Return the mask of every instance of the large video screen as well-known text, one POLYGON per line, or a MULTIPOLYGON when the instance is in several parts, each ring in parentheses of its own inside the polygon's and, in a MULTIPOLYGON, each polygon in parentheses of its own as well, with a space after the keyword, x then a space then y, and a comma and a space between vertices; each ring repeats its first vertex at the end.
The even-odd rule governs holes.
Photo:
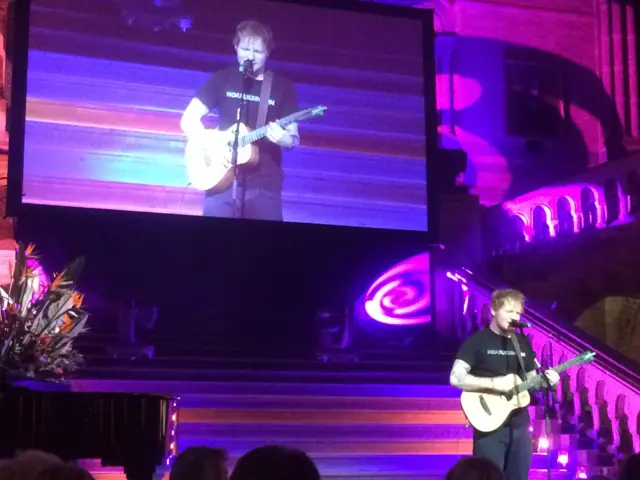
POLYGON ((256 0, 31 0, 22 202, 33 204, 408 230, 427 230, 427 174, 423 58, 423 19, 413 18, 256 0))

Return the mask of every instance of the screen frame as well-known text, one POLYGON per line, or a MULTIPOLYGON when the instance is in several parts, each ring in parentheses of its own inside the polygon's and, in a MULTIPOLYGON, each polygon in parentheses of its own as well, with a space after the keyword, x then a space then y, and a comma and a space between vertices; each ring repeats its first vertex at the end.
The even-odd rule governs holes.
MULTIPOLYGON (((11 40, 5 56, 12 63, 11 93, 7 107, 7 118, 9 137, 8 172, 6 211, 6 216, 17 217, 34 212, 44 213, 59 210, 71 210, 99 215, 117 212, 124 214, 153 215, 149 212, 121 212, 117 210, 31 204, 23 202, 23 182, 29 43, 30 33, 29 29, 31 0, 9 3, 8 19, 13 18, 12 27, 8 27, 7 38, 11 40)), ((425 244, 437 245, 439 237, 439 199, 438 158, 437 154, 438 142, 436 95, 434 10, 392 5, 363 0, 265 0, 271 2, 310 6, 320 8, 374 14, 391 17, 410 19, 421 23, 423 52, 423 84, 426 167, 427 209, 427 231, 402 231, 424 234, 425 244)), ((351 228, 377 230, 368 227, 344 226, 316 224, 323 228, 329 227, 347 229, 351 228)), ((211 222, 213 227, 219 219, 214 217, 201 217, 195 216, 193 221, 204 221, 211 222)), ((184 215, 163 213, 159 215, 171 217, 180 217, 184 215)), ((295 224, 298 222, 277 222, 295 224)))

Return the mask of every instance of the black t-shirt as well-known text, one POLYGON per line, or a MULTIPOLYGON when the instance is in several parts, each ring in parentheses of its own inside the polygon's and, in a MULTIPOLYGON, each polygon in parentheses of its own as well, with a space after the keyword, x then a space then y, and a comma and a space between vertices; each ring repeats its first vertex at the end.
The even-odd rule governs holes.
MULTIPOLYGON (((527 336, 516 334, 522 354, 523 365, 526 371, 523 373, 518 361, 512 339, 503 336, 496 333, 488 327, 475 333, 464 342, 455 358, 465 362, 471 366, 470 374, 479 377, 494 377, 517 373, 524 381, 526 372, 534 371, 536 367, 536 355, 527 336)), ((526 407, 513 412, 509 420, 512 426, 519 426, 529 423, 529 415, 526 407)))
MULTIPOLYGON (((237 67, 231 67, 216 72, 197 90, 196 97, 211 111, 217 111, 219 119, 219 129, 225 130, 235 125, 238 110, 242 102, 241 98, 243 91, 246 92, 247 107, 241 114, 241 121, 251 129, 255 129, 257 121, 262 81, 244 77, 237 67)), ((280 192, 283 180, 282 163, 282 148, 265 138, 255 142, 259 149, 260 158, 256 166, 240 166, 246 189, 261 188, 280 192)), ((274 73, 267 112, 266 123, 272 122, 294 113, 299 109, 296 91, 293 83, 280 75, 274 73)))

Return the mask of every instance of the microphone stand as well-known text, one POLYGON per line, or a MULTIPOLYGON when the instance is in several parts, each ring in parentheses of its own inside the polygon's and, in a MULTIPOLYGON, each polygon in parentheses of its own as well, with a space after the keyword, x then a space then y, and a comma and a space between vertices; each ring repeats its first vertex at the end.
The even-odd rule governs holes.
POLYGON ((253 61, 245 61, 240 68, 243 75, 242 89, 241 94, 240 104, 235 125, 234 139, 232 144, 231 167, 233 170, 232 193, 233 218, 244 218, 244 184, 241 199, 238 199, 238 189, 240 181, 239 176, 238 160, 239 138, 239 134, 242 116, 247 116, 247 98, 251 78, 250 74, 253 70, 253 61))
MULTIPOLYGON (((544 412, 545 434, 548 442, 550 441, 552 432, 551 431, 551 413, 558 401, 555 390, 551 385, 550 382, 541 366, 536 366, 536 374, 542 377, 544 384, 544 412)), ((551 465, 551 458, 547 453, 548 462, 547 469, 547 480, 552 480, 551 465)), ((523 327, 521 326, 518 328, 521 335, 525 335, 523 327)), ((551 357, 549 362, 553 363, 551 357)))

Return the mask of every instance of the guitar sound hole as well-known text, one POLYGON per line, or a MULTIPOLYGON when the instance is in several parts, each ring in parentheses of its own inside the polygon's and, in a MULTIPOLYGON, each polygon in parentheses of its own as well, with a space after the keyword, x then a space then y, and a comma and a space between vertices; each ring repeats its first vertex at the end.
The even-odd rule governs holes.
POLYGON ((484 398, 484 396, 480 395, 480 402, 483 409, 487 414, 488 415, 492 415, 492 413, 489 407, 484 398))

